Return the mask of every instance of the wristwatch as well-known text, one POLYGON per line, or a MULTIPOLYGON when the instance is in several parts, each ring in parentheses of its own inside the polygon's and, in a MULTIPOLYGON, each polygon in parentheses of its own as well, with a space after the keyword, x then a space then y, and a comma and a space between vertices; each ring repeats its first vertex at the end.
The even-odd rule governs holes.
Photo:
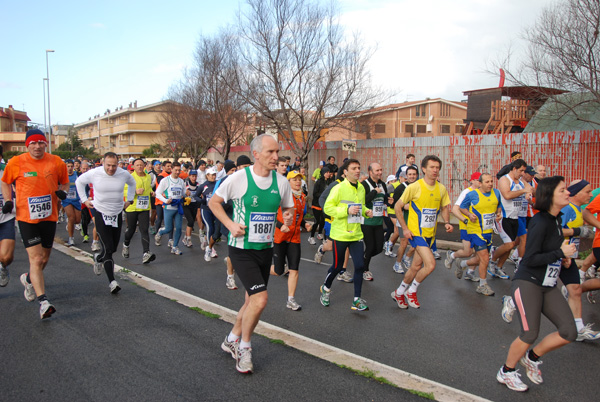
POLYGON ((465 225, 468 224, 468 220, 466 217, 463 221, 463 222, 465 225))

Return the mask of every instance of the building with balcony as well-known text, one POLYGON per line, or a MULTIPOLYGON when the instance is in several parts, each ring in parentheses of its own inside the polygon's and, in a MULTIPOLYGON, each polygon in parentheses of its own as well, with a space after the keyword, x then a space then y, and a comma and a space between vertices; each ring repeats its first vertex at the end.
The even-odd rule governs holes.
POLYGON ((25 135, 27 130, 27 126, 30 119, 24 111, 15 110, 11 104, 8 108, 0 107, 0 143, 3 147, 5 153, 10 151, 19 152, 26 152, 25 141, 25 135))
POLYGON ((165 105, 171 100, 167 100, 140 107, 137 106, 137 101, 130 103, 127 108, 119 107, 112 112, 108 109, 101 115, 97 115, 85 122, 79 123, 74 126, 80 139, 85 147, 93 147, 96 153, 101 154, 112 151, 121 157, 138 157, 142 155, 142 151, 154 144, 165 146, 166 134, 161 126, 161 116, 165 111, 165 105))
POLYGON ((463 122, 467 114, 467 107, 465 103, 436 98, 417 101, 407 102, 368 109, 344 116, 339 121, 339 125, 330 129, 326 136, 326 141, 339 141, 347 139, 356 140, 391 138, 414 137, 423 137, 460 135, 465 127, 463 122))

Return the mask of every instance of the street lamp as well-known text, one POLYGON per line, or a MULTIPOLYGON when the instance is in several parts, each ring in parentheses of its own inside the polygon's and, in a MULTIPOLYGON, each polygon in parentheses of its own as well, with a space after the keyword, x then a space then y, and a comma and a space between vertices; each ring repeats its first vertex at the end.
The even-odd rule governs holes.
POLYGON ((46 134, 47 130, 47 126, 46 107, 46 84, 47 78, 43 78, 43 90, 44 108, 44 131, 46 134))
POLYGON ((48 53, 56 51, 49 49, 47 50, 46 51, 46 60, 47 74, 46 78, 48 89, 48 94, 47 92, 48 100, 48 121, 49 129, 48 148, 48 152, 51 153, 52 151, 51 145, 52 143, 52 128, 51 121, 50 102, 50 98, 49 77, 48 54, 48 53))

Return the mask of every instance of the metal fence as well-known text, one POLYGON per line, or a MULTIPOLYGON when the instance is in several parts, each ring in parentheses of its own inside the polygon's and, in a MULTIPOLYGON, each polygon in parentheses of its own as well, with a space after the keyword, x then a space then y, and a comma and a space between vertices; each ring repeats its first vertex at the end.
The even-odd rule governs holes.
MULTIPOLYGON (((451 199, 455 200, 465 186, 471 174, 476 171, 494 174, 510 161, 511 152, 520 151, 528 165, 546 165, 547 175, 563 175, 567 181, 584 178, 591 183, 594 189, 600 187, 600 168, 598 162, 600 155, 600 130, 587 130, 585 131, 529 133, 470 136, 458 136, 364 140, 357 141, 357 151, 349 153, 342 150, 342 141, 318 143, 308 159, 308 170, 309 176, 320 161, 332 156, 336 157, 336 165, 341 165, 344 158, 351 157, 359 160, 365 173, 369 163, 378 162, 383 166, 383 179, 397 171, 398 167, 404 163, 407 154, 411 153, 416 156, 417 164, 425 156, 430 154, 437 155, 443 162, 440 180, 448 189, 451 199)), ((233 147, 229 158, 234 160, 241 154, 249 155, 249 146, 233 147)), ((281 144, 281 155, 295 157, 292 151, 285 145, 281 144)))

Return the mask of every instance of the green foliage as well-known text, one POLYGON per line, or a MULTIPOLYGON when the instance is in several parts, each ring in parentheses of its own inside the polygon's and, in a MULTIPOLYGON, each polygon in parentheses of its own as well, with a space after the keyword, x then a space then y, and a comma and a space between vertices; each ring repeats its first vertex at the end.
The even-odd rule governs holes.
POLYGON ((218 318, 222 317, 220 315, 211 313, 204 310, 200 308, 196 307, 190 307, 190 309, 199 313, 209 318, 218 318))
POLYGON ((149 159, 155 158, 160 157, 163 151, 163 147, 161 145, 157 144, 153 144, 148 148, 144 149, 142 152, 142 156, 149 159))
POLYGON ((72 159, 79 155, 91 159, 96 159, 100 156, 96 154, 93 147, 88 148, 84 147, 81 140, 74 129, 70 127, 66 142, 60 145, 51 152, 63 159, 72 159))

